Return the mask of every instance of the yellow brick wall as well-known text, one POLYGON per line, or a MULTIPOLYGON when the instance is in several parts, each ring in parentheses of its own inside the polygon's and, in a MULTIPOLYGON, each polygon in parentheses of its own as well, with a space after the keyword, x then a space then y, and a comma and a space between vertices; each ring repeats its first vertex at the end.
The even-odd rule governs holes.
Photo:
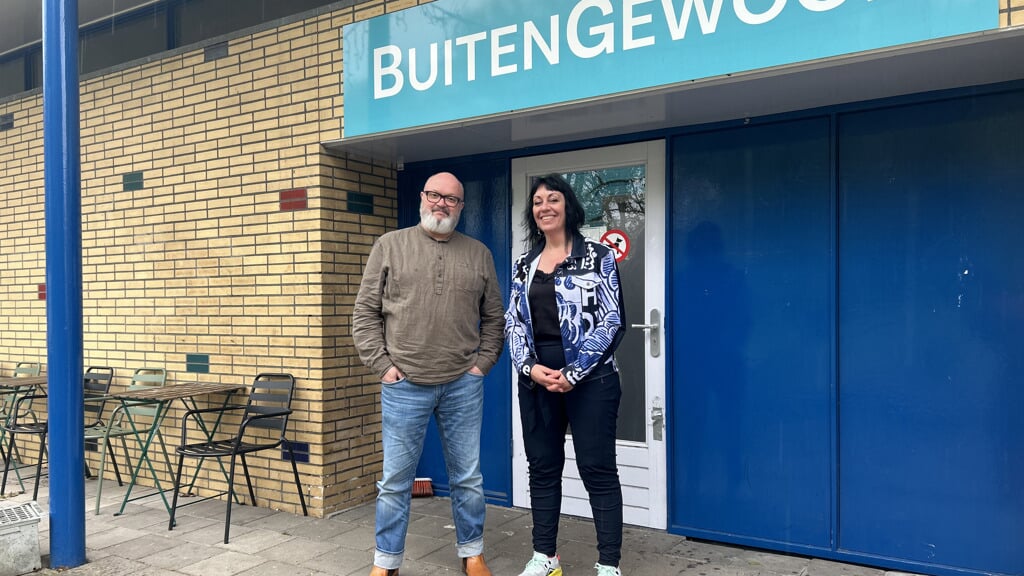
POLYGON ((351 310, 369 251, 375 238, 397 226, 396 174, 392 166, 372 163, 366 160, 338 158, 324 154, 320 168, 326 182, 322 189, 322 199, 325 216, 322 255, 324 262, 323 284, 324 288, 323 329, 327 348, 333 351, 335 356, 325 369, 324 379, 331 384, 322 399, 322 442, 332 447, 322 463, 324 475, 332 480, 332 488, 325 498, 325 510, 336 511, 350 507, 352 502, 372 499, 376 493, 374 484, 382 469, 379 393, 380 383, 361 363, 352 343, 350 327, 351 310), (374 196, 374 216, 356 215, 345 210, 346 191, 356 191, 374 196))
POLYGON ((1000 0, 1000 27, 1020 26, 1024 24, 1024 0, 1000 0))
POLYGON ((9 375, 18 360, 45 362, 45 301, 38 298, 38 286, 45 283, 45 262, 43 198, 42 125, 41 97, 37 95, 0 105, 0 114, 14 114, 15 127, 0 133, 0 239, 0 275, 6 280, 0 283, 0 356, 3 360, 4 375, 9 375))
MULTIPOLYGON (((207 63, 199 49, 84 80, 81 84, 81 163, 84 345, 85 365, 108 365, 116 368, 115 389, 125 386, 135 367, 166 367, 169 382, 202 381, 249 383, 259 371, 291 372, 299 383, 291 427, 293 440, 309 444, 309 463, 299 467, 312 515, 323 516, 372 499, 381 467, 379 385, 360 363, 350 341, 349 314, 365 260, 374 238, 397 225, 395 167, 356 158, 334 158, 319 143, 341 137, 343 108, 341 77, 342 27, 354 19, 416 4, 371 2, 229 41, 229 56, 207 63), (301 188, 307 190, 307 210, 280 211, 279 192, 301 188), (348 212, 347 192, 370 194, 376 199, 373 216, 348 212), (186 354, 208 354, 209 374, 187 372, 186 354), (143 171, 143 189, 124 191, 125 173, 143 171)), ((0 374, 8 375, 18 360, 46 362, 46 309, 37 287, 45 282, 42 122, 40 95, 0 103, 0 114, 14 113, 15 128, 0 134, 0 277, 0 374)), ((299 512, 288 463, 268 452, 250 460, 260 505, 299 512)), ((218 490, 224 483, 216 467, 204 467, 201 483, 218 490)), ((181 409, 169 415, 164 431, 173 439, 181 409)), ((99 460, 90 451, 87 464, 95 470, 99 460)))

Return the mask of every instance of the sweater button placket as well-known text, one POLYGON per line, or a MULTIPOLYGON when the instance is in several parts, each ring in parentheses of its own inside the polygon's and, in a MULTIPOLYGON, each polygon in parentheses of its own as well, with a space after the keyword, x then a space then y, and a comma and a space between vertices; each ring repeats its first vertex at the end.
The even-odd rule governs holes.
POLYGON ((444 264, 443 251, 443 246, 439 243, 437 246, 438 251, 436 271, 435 295, 441 295, 443 291, 444 264))

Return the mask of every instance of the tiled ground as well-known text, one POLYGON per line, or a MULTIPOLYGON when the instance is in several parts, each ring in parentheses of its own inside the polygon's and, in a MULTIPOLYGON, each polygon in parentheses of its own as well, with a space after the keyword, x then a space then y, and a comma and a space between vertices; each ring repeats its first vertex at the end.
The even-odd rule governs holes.
MULTIPOLYGON (((168 516, 159 498, 148 498, 129 504, 124 515, 114 516, 124 492, 114 481, 105 482, 101 515, 91 513, 97 481, 86 480, 86 564, 59 573, 63 575, 144 576, 281 576, 285 575, 334 576, 369 573, 374 547, 374 505, 364 505, 327 519, 318 519, 246 506, 233 506, 230 544, 223 544, 224 502, 209 501, 179 509, 176 529, 167 531, 168 516)), ((622 568, 625 575, 684 576, 887 576, 884 570, 690 540, 658 531, 629 527, 625 529, 622 568)), ((461 574, 454 548, 454 533, 449 500, 444 498, 415 498, 402 576, 436 576, 461 574)), ((530 516, 527 509, 488 507, 485 541, 487 562, 496 576, 517 575, 530 554, 530 516)), ((592 574, 596 557, 592 525, 589 521, 565 516, 560 529, 560 551, 566 576, 592 574)), ((39 525, 39 541, 44 569, 37 574, 58 574, 48 569, 50 542, 47 481, 44 477, 39 499, 45 515, 39 525)), ((31 481, 26 482, 27 494, 19 494, 18 485, 9 479, 7 488, 16 492, 0 502, 3 507, 31 500, 31 481)))

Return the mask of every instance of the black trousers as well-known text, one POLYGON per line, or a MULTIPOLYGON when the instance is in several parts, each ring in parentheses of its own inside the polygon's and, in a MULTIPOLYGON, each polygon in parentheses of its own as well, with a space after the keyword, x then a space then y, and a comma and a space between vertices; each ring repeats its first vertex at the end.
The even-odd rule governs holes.
MULTIPOLYGON (((578 469, 589 497, 595 525, 600 564, 618 567, 621 555, 622 529, 622 494, 617 470, 615 437, 621 391, 618 372, 610 371, 598 376, 585 378, 569 393, 552 393, 538 385, 531 389, 519 385, 519 401, 525 448, 529 466, 534 550, 550 556, 555 554, 562 495, 561 479, 565 460, 564 440, 567 426, 571 427, 578 469)), ((553 368, 565 366, 560 345, 550 346, 537 345, 540 364, 553 368)))

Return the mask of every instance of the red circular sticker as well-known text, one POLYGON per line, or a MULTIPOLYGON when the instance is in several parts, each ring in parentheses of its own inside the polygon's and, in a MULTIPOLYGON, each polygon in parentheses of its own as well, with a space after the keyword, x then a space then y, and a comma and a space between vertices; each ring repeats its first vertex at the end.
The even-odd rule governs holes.
POLYGON ((617 263, 623 261, 628 255, 630 248, 630 241, 628 237, 623 231, 616 229, 610 229, 601 236, 600 242, 612 249, 617 263))

